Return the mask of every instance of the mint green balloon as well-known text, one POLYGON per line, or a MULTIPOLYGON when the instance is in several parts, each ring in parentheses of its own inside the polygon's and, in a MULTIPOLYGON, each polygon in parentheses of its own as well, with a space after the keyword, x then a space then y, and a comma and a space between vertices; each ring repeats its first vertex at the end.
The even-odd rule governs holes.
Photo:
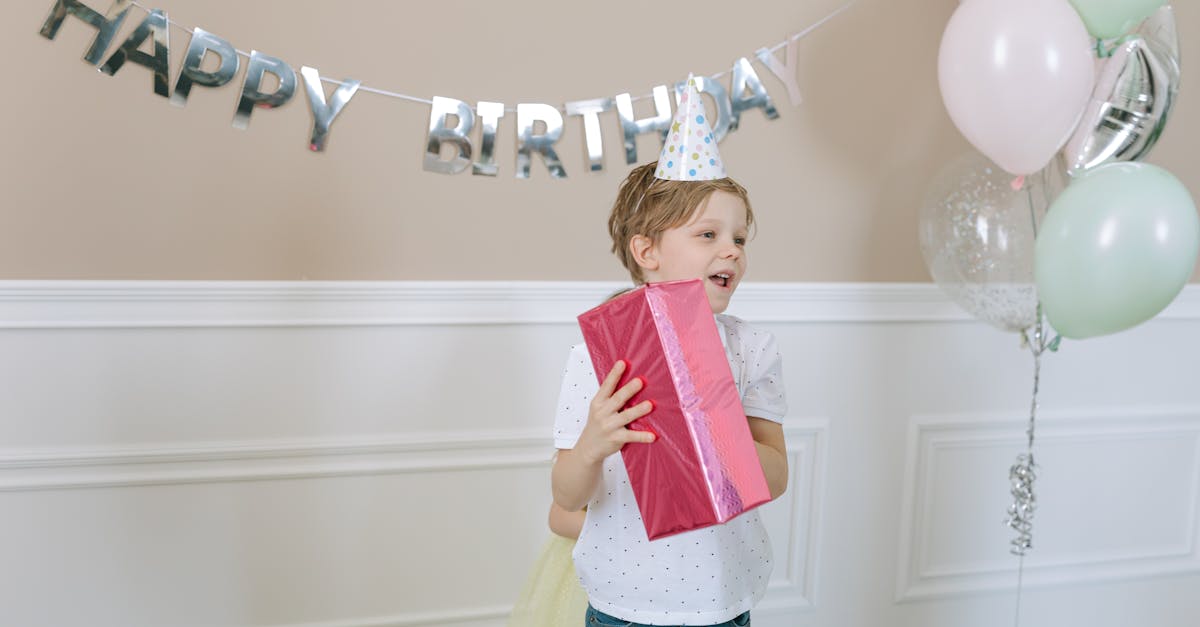
POLYGON ((1166 0, 1069 0, 1082 19, 1090 34, 1100 39, 1108 39, 1120 36, 1128 32, 1162 5, 1166 4, 1166 0))
POLYGON ((1200 246, 1200 218, 1190 194, 1178 179, 1160 167, 1138 162, 1121 162, 1099 166, 1075 179, 1052 204, 1041 226, 1035 247, 1034 275, 1043 309, 1051 325, 1064 337, 1079 339, 1113 333, 1138 325, 1161 312, 1185 286, 1194 270, 1200 246))

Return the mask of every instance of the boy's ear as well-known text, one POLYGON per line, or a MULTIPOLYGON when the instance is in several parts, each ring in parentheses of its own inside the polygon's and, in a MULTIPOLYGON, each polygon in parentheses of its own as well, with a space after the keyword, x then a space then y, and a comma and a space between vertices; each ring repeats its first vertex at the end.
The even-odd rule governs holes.
POLYGON ((630 250, 634 260, 639 266, 645 270, 656 271, 660 265, 657 257, 658 251, 652 240, 648 237, 639 234, 632 237, 629 244, 630 250))

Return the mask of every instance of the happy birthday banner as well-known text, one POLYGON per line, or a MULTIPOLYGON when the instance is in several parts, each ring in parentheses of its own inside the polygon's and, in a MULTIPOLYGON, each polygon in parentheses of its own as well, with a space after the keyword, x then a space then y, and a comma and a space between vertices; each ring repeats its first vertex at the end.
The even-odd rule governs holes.
MULTIPOLYGON (((563 134, 564 115, 582 118, 588 171, 602 172, 604 157, 599 115, 615 109, 621 130, 626 164, 638 163, 636 137, 653 133, 665 140, 673 116, 667 84, 654 87, 651 95, 633 98, 628 92, 611 97, 566 102, 559 107, 543 103, 518 103, 514 110, 499 102, 479 101, 473 106, 461 100, 437 95, 430 100, 364 86, 357 79, 336 80, 320 76, 318 69, 303 65, 299 71, 313 121, 308 147, 314 152, 325 151, 333 123, 359 91, 431 105, 423 164, 424 170, 445 174, 458 174, 470 167, 472 174, 495 177, 500 172, 493 153, 499 121, 507 114, 516 112, 516 178, 529 178, 533 154, 539 154, 553 179, 568 176, 554 147, 563 134), (645 118, 634 118, 633 102, 652 97, 656 114, 645 118), (480 129, 477 157, 472 135, 477 124, 480 129), (328 99, 322 82, 337 86, 328 99), (449 158, 442 158, 443 146, 451 147, 449 158)), ((246 131, 255 108, 272 109, 287 103, 296 93, 298 73, 284 60, 253 50, 246 54, 221 37, 198 27, 189 29, 169 20, 165 10, 145 8, 133 0, 115 0, 104 15, 76 0, 56 0, 39 33, 52 41, 68 16, 95 28, 98 33, 82 59, 112 77, 127 63, 143 66, 152 73, 154 93, 168 99, 173 105, 184 107, 193 86, 216 88, 231 82, 242 65, 241 57, 248 58, 232 126, 246 131), (169 87, 169 29, 173 25, 192 34, 172 91, 169 87), (111 54, 103 58, 133 5, 146 12, 146 17, 111 54), (210 52, 220 60, 214 72, 200 69, 210 52), (268 72, 277 80, 277 88, 264 93, 262 81, 268 72)), ((698 90, 711 96, 717 108, 713 132, 718 142, 738 127, 742 112, 759 108, 768 120, 780 115, 749 59, 741 56, 727 72, 695 79, 698 90), (730 89, 716 80, 731 73, 730 89)), ((786 88, 792 105, 799 105, 802 99, 796 79, 797 41, 853 4, 853 0, 805 30, 770 48, 759 48, 754 55, 786 88), (783 61, 775 54, 786 47, 783 61)), ((682 80, 673 85, 677 104, 685 84, 682 80)))

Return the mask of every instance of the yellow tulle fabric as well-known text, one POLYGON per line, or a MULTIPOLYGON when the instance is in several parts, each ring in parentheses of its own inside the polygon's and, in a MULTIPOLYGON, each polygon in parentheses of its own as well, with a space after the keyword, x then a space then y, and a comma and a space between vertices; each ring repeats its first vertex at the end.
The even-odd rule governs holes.
POLYGON ((588 602, 586 595, 576 575, 572 557, 575 541, 550 533, 550 538, 545 544, 530 573, 508 623, 508 627, 583 627, 588 602))

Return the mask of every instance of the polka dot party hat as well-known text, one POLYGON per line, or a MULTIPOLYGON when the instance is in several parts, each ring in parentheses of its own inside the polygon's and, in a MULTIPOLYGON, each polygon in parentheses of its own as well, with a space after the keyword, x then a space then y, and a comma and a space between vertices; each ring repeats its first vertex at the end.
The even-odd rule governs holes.
POLYGON ((687 84, 681 95, 678 107, 659 158, 655 174, 657 179, 690 181, 719 179, 727 176, 724 165, 717 148, 717 142, 709 124, 705 109, 693 77, 689 73, 687 84))

